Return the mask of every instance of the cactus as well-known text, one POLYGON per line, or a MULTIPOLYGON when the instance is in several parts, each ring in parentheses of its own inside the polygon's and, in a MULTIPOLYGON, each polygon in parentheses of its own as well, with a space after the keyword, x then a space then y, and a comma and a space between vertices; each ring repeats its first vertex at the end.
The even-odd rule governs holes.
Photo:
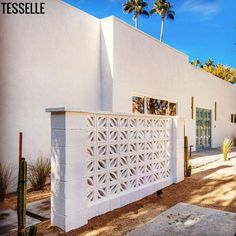
POLYGON ((191 176, 192 172, 192 166, 190 164, 187 169, 187 171, 186 176, 189 177, 191 176))
POLYGON ((18 179, 17 198, 17 207, 18 227, 18 236, 32 236, 36 235, 37 228, 34 226, 30 227, 29 232, 27 232, 26 227, 26 203, 27 183, 27 163, 24 158, 22 158, 19 163, 19 172, 18 179))
POLYGON ((34 225, 35 226, 31 226, 29 229, 28 236, 35 236, 37 231, 37 227, 34 225))
POLYGON ((26 202, 27 180, 27 163, 24 158, 22 158, 19 163, 19 170, 18 183, 17 196, 17 207, 18 225, 18 235, 24 235, 25 231, 26 223, 26 202))

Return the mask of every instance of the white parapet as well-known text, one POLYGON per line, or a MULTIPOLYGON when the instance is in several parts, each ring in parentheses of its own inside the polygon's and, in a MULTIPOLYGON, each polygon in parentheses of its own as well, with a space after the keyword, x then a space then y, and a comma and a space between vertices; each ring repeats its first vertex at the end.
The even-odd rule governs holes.
POLYGON ((83 112, 72 109, 59 108, 57 109, 47 109, 51 114, 51 135, 52 157, 52 206, 51 223, 63 229, 67 232, 73 229, 78 228, 86 224, 90 218, 107 212, 138 200, 172 184, 183 180, 184 176, 184 142, 184 123, 182 119, 165 116, 141 115, 101 112, 83 112))

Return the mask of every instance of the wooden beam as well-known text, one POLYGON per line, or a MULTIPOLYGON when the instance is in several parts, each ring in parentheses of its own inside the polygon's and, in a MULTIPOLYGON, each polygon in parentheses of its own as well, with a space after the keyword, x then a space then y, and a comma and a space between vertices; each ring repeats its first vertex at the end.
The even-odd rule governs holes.
POLYGON ((19 163, 22 159, 22 151, 23 147, 22 149, 23 143, 23 134, 21 131, 19 134, 19 163))
POLYGON ((195 97, 191 96, 191 118, 194 119, 194 98, 195 97))
POLYGON ((215 121, 217 121, 217 102, 215 102, 215 121))

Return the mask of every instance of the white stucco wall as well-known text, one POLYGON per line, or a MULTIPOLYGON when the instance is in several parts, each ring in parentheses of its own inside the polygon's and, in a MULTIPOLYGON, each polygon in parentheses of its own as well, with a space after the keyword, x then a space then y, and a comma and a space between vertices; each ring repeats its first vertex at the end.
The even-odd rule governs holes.
POLYGON ((23 155, 33 159, 40 155, 46 156, 50 156, 50 115, 44 111, 48 107, 68 106, 84 109, 101 110, 100 98, 101 94, 100 83, 100 21, 92 16, 89 15, 58 0, 46 1, 45 9, 47 14, 43 15, 0 15, 0 121, 0 159, 9 162, 16 162, 18 155, 18 132, 22 131, 24 134, 24 140, 23 155))
POLYGON ((107 21, 113 21, 113 34, 114 39, 113 54, 113 87, 112 110, 121 112, 131 112, 131 101, 132 95, 141 95, 177 101, 178 105, 178 115, 185 118, 186 122, 186 131, 191 143, 195 148, 196 141, 195 137, 196 121, 191 119, 191 96, 194 96, 195 103, 195 107, 207 108, 212 110, 212 147, 218 147, 222 142, 225 137, 232 137, 235 124, 231 124, 230 119, 230 114, 236 111, 236 86, 215 77, 208 73, 189 64, 187 56, 161 43, 153 38, 115 18, 108 18, 107 21), (217 122, 214 121, 214 105, 217 101, 217 122))

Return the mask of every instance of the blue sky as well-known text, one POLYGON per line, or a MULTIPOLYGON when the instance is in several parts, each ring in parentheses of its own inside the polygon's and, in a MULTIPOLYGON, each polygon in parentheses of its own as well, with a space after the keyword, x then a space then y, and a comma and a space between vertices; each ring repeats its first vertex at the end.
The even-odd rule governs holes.
MULTIPOLYGON (((176 13, 174 21, 166 21, 164 36, 164 42, 190 56, 190 60, 198 58, 203 61, 210 57, 215 63, 221 63, 236 68, 236 0, 169 0, 174 5, 173 9, 176 13)), ((77 7, 86 12, 99 18, 103 18, 113 15, 128 23, 133 25, 132 15, 123 14, 122 5, 126 0, 63 0, 66 2, 77 7)), ((139 17, 139 29, 157 38, 159 38, 161 19, 160 21, 160 16, 152 16, 148 18, 139 17)), ((147 0, 150 8, 153 3, 153 0, 147 0)))

